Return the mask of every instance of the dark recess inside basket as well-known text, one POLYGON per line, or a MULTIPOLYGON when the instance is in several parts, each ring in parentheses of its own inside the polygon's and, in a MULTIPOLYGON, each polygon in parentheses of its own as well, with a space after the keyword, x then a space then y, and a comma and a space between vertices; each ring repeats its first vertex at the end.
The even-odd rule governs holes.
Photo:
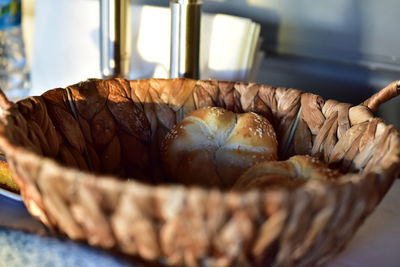
MULTIPOLYGON (((164 137, 170 129, 163 127, 159 127, 156 134, 152 135, 148 120, 140 114, 117 114, 122 117, 126 117, 126 121, 118 120, 110 109, 117 109, 117 112, 128 112, 123 110, 123 104, 105 100, 108 104, 102 110, 90 116, 89 120, 84 119, 80 114, 76 116, 66 100, 64 89, 55 89, 47 92, 43 95, 42 99, 46 106, 48 118, 55 128, 54 139, 58 140, 59 145, 58 154, 48 149, 39 148, 40 138, 32 138, 28 147, 46 157, 52 158, 63 165, 100 174, 112 175, 123 179, 130 178, 153 184, 164 183, 172 183, 171 179, 164 174, 160 160, 159 147, 164 137), (140 123, 141 127, 130 124, 129 120, 140 123), (132 118, 136 115, 136 120, 132 118)), ((19 110, 26 120, 34 124, 35 119, 32 110, 32 99, 26 99, 17 103, 19 110)), ((136 103, 132 105, 142 105, 145 110, 147 104, 136 103)), ((76 101, 75 106, 81 104, 76 101)), ((21 143, 22 147, 28 145, 21 143)))

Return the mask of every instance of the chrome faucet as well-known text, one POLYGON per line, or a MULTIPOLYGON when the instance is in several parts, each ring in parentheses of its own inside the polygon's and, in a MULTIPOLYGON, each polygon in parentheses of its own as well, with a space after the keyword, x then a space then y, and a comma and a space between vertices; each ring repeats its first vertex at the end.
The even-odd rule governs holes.
MULTIPOLYGON (((130 71, 131 49, 132 44, 130 0, 100 0, 100 62, 101 74, 103 78, 120 77, 128 77, 130 71)), ((202 2, 198 0, 170 0, 171 18, 171 40, 170 63, 170 78, 183 77, 197 79, 199 78, 199 62, 200 40, 201 8, 202 2)))
POLYGON ((131 15, 130 0, 100 0, 100 62, 101 74, 103 78, 120 77, 127 77, 130 71, 131 49, 131 32, 130 28, 131 24, 131 15))
POLYGON ((170 74, 171 78, 181 77, 199 79, 199 68, 200 46, 201 14, 202 2, 197 0, 171 0, 170 4, 171 10, 171 39, 170 74))

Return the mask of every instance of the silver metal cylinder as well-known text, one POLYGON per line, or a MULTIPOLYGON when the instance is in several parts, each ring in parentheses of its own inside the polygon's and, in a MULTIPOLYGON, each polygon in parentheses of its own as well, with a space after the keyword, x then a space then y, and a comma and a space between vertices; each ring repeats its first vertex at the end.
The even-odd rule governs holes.
POLYGON ((199 79, 199 69, 200 47, 201 14, 202 1, 194 0, 170 0, 171 16, 171 42, 170 65, 170 78, 184 77, 186 78, 199 79))
POLYGON ((120 77, 127 77, 130 71, 131 49, 131 15, 130 0, 100 0, 100 62, 101 74, 103 78, 120 77))

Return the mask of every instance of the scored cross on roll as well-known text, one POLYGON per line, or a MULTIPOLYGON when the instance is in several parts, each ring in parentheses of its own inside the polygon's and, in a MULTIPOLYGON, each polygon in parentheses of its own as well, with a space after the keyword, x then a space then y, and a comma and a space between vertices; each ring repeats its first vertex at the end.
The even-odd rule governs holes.
POLYGON ((165 137, 161 146, 161 157, 165 171, 173 181, 189 185, 215 186, 225 188, 231 187, 245 170, 258 163, 268 160, 277 160, 278 144, 274 129, 267 119, 255 113, 247 113, 239 114, 221 108, 211 107, 194 111, 175 126, 165 137))

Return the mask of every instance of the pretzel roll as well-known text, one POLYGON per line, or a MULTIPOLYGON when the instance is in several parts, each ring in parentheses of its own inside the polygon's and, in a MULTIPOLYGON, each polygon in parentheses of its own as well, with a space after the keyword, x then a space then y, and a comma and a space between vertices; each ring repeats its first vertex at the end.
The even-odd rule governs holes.
POLYGON ((250 168, 238 179, 233 188, 237 190, 246 190, 254 188, 279 187, 284 187, 292 189, 304 183, 309 179, 335 180, 337 178, 342 175, 339 171, 330 169, 327 164, 313 157, 306 155, 296 155, 285 161, 266 161, 258 164, 250 168))
POLYGON ((267 160, 277 160, 277 139, 274 129, 267 119, 255 113, 238 114, 221 108, 212 107, 196 110, 179 123, 166 135, 161 148, 161 156, 166 173, 175 181, 188 185, 216 186, 224 188, 232 186, 240 175, 247 169, 257 163, 267 160))

